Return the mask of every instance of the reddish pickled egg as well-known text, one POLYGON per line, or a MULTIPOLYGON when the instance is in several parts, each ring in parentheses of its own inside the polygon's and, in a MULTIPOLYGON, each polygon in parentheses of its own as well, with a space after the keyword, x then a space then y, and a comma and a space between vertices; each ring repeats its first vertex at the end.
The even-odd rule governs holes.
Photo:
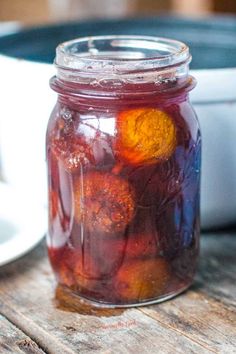
POLYGON ((133 189, 127 181, 118 176, 103 172, 94 171, 77 178, 74 183, 74 195, 75 217, 79 223, 84 223, 91 230, 106 233, 111 235, 123 231, 132 219, 134 214, 135 205, 133 189))
POLYGON ((118 251, 122 253, 123 253, 123 257, 125 257, 125 259, 133 259, 149 257, 153 257, 157 255, 159 251, 159 246, 158 242, 159 242, 154 235, 150 233, 150 234, 146 233, 148 234, 141 234, 131 235, 126 238, 119 240, 120 239, 114 240, 114 245, 112 242, 110 248, 114 248, 118 251))
POLYGON ((51 136, 51 140, 50 144, 53 151, 58 160, 62 161, 65 168, 68 172, 76 172, 80 170, 81 166, 85 166, 89 164, 94 161, 92 149, 86 141, 83 136, 79 135, 76 131, 76 127, 75 127, 73 122, 66 122, 62 119, 60 119, 55 130, 51 136))

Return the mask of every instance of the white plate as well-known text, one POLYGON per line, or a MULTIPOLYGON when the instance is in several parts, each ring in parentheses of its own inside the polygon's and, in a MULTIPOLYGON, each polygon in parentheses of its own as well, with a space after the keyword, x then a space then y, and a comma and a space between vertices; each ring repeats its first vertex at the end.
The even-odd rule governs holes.
POLYGON ((0 182, 0 266, 4 265, 20 257, 25 254, 38 244, 40 240, 44 237, 46 231, 47 223, 46 210, 36 205, 32 196, 28 197, 26 192, 17 192, 12 188, 6 184, 0 182))

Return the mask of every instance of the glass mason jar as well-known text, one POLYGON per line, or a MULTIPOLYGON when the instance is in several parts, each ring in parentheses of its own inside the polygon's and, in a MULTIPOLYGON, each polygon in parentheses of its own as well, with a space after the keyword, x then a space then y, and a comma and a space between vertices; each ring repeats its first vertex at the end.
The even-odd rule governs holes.
POLYGON ((58 45, 55 62, 58 74, 50 80, 51 87, 58 93, 58 100, 49 122, 47 134, 47 150, 49 201, 49 229, 47 241, 50 260, 59 283, 92 304, 105 307, 127 307, 159 302, 170 298, 185 290, 193 281, 199 249, 199 192, 201 141, 197 118, 189 102, 189 92, 195 85, 195 81, 188 73, 191 58, 188 47, 180 42, 163 38, 132 36, 105 36, 78 39, 58 45))

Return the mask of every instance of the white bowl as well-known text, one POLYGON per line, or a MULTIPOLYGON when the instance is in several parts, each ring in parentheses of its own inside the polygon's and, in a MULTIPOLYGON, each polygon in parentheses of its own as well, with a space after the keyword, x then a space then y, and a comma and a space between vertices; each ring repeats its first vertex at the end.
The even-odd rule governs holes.
POLYGON ((201 128, 203 145, 202 156, 202 172, 201 195, 201 217, 202 227, 206 228, 222 226, 236 222, 236 68, 230 69, 218 69, 198 70, 192 71, 192 75, 196 77, 198 84, 191 94, 191 100, 197 113, 201 128))

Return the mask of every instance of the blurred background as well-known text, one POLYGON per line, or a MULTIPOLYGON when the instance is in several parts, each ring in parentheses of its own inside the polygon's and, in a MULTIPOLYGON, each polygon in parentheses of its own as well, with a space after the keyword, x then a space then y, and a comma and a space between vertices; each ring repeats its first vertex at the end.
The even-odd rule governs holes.
POLYGON ((162 13, 168 13, 191 16, 202 16, 211 13, 236 13, 236 0, 145 0, 0 0, 0 21, 19 21, 25 25, 29 25, 50 23, 54 23, 58 21, 65 21, 79 19, 93 18, 120 17, 150 15, 154 15, 162 13))

